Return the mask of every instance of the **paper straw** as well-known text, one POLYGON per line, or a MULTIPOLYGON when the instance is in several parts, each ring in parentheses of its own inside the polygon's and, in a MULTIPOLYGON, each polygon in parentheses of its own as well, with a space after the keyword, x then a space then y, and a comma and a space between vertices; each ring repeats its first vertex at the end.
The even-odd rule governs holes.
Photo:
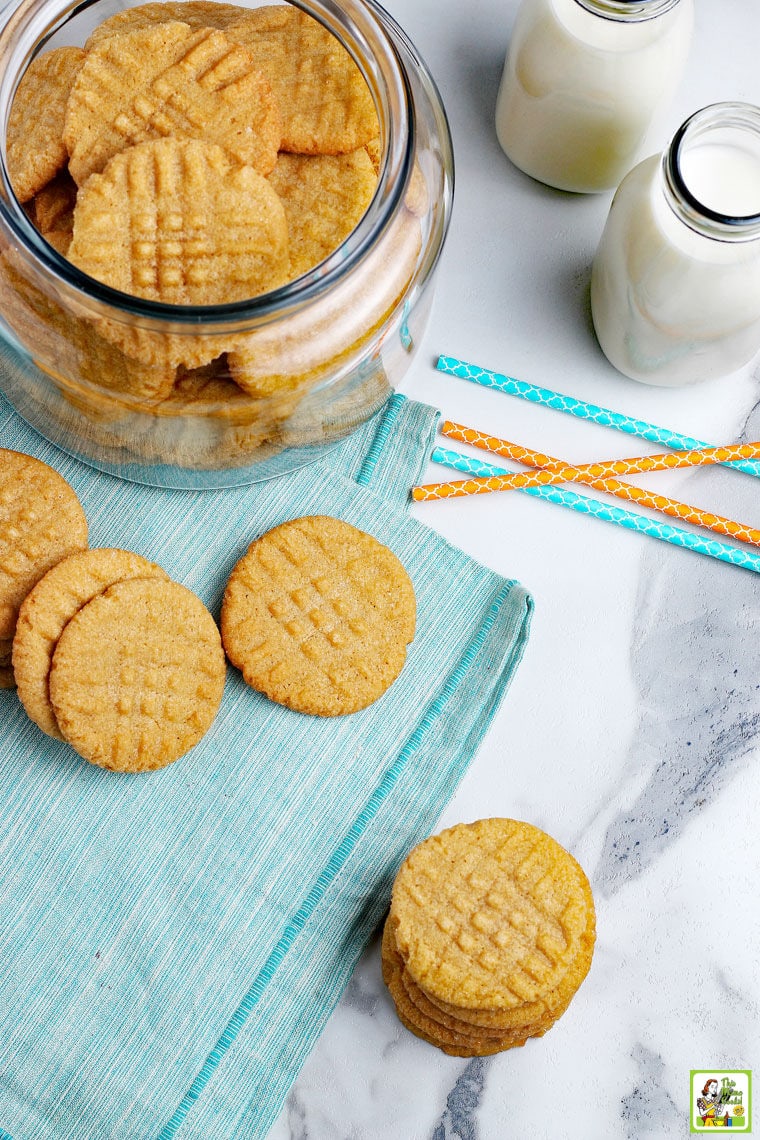
MULTIPOLYGON (((679 547, 695 551, 716 559, 760 573, 760 556, 751 551, 736 547, 673 526, 565 489, 554 487, 521 488, 521 493, 544 499, 573 510, 649 536, 679 547)), ((432 461, 478 477, 489 477, 506 473, 505 469, 448 449, 437 447, 431 455, 432 461)))
MULTIPOLYGON (((534 467, 549 467, 550 471, 537 473, 548 475, 547 479, 539 482, 570 481, 581 482, 611 495, 627 500, 712 531, 760 547, 760 531, 750 526, 639 487, 631 485, 614 478, 599 479, 584 475, 582 469, 573 467, 554 457, 535 452, 522 446, 482 434, 472 429, 446 421, 443 434, 488 451, 507 456, 534 467), (561 479, 564 473, 570 473, 570 479, 561 479)), ((469 480, 415 488, 412 494, 415 500, 433 500, 501 490, 507 480, 511 485, 520 475, 507 474, 478 481, 469 480)))
POLYGON ((420 500, 466 493, 480 493, 491 490, 510 490, 528 486, 557 485, 566 482, 586 482, 593 479, 730 462, 736 459, 760 457, 760 442, 730 445, 686 451, 676 451, 655 455, 574 465, 559 461, 552 463, 550 457, 508 441, 450 421, 445 421, 440 429, 442 434, 518 461, 541 466, 539 471, 510 473, 490 479, 482 484, 473 483, 471 492, 443 492, 444 488, 463 488, 463 483, 428 484, 415 489, 414 498, 420 500), (434 491, 442 492, 435 495, 428 493, 434 491), (525 459, 528 454, 532 456, 531 460, 525 459))
MULTIPOLYGON (((714 446, 666 428, 651 424, 579 399, 493 372, 450 356, 440 355, 435 367, 442 372, 468 380, 481 386, 495 389, 544 406, 627 433, 676 450, 693 450, 714 446)), ((734 461, 728 465, 760 478, 760 460, 734 461)))

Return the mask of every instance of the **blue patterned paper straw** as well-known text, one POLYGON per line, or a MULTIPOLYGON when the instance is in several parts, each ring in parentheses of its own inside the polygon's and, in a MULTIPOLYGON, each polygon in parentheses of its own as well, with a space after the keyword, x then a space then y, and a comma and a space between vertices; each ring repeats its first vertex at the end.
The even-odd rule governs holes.
MULTIPOLYGON (((611 506, 599 500, 556 487, 555 486, 517 488, 519 492, 542 498, 576 511, 661 540, 676 546, 696 551, 722 561, 760 573, 760 555, 657 521, 628 510, 611 506)), ((508 473, 506 468, 486 463, 474 457, 437 446, 431 455, 432 461, 471 475, 486 477, 508 473)))
MULTIPOLYGON (((436 365, 437 370, 465 379, 484 387, 492 388, 547 407, 627 433, 676 450, 692 450, 715 446, 679 433, 576 398, 490 371, 450 356, 440 355, 436 365)), ((734 467, 760 478, 760 460, 740 460, 726 463, 725 466, 734 467)))

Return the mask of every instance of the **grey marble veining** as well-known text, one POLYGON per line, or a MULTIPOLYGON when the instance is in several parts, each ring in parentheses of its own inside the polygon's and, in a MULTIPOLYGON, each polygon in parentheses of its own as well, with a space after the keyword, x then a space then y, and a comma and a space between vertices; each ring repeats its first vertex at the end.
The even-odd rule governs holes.
POLYGON ((638 1068, 639 1078, 631 1092, 622 1098, 620 1116, 626 1140, 638 1140, 641 1136, 659 1136, 663 1127, 663 1122, 678 1115, 678 1109, 662 1084, 665 1067, 662 1057, 638 1042, 632 1051, 632 1058, 638 1068))
POLYGON ((478 1140, 478 1132, 476 1114, 481 1103, 488 1064, 485 1058, 473 1058, 466 1066, 447 1097, 446 1108, 434 1130, 431 1140, 478 1140))
MULTIPOLYGON (((632 673, 639 694, 640 720, 629 750, 629 766, 635 772, 648 771, 646 782, 633 801, 624 805, 609 825, 595 879, 598 888, 609 894, 643 871, 729 782, 738 781, 760 738, 760 576, 706 558, 686 560, 681 551, 652 542, 644 558, 633 634, 632 673)), ((680 495, 689 502, 724 504, 723 513, 760 528, 760 481, 717 467, 698 470, 685 481, 680 495)), ((760 439, 760 402, 748 417, 742 439, 760 439)))
MULTIPOLYGON (((450 1059, 402 1029, 382 982, 377 944, 369 950, 307 1063, 269 1140, 674 1140, 688 1135, 690 1068, 719 1065, 760 1071, 760 908, 756 904, 760 838, 760 576, 519 496, 483 496, 420 507, 418 517, 472 555, 525 585, 535 594, 536 610, 529 646, 507 700, 442 823, 510 814, 542 826, 572 850, 589 873, 597 902, 598 940, 591 972, 567 1013, 544 1038, 490 1059, 450 1059)), ((519 0, 385 0, 430 66, 443 95, 453 130, 458 175, 455 208, 428 334, 403 390, 442 409, 445 417, 579 463, 651 450, 639 441, 440 376, 429 363, 441 351, 711 441, 760 438, 760 373, 751 369, 692 389, 664 390, 628 382, 610 367, 593 339, 586 300, 589 269, 609 205, 609 196, 562 195, 524 178, 502 155, 492 127, 496 82, 519 0)), ((724 98, 760 102, 757 62, 760 6, 743 0, 698 0, 695 39, 687 76, 652 145, 653 153, 695 109, 724 98)), ((653 476, 646 486, 760 527, 760 481, 718 468, 653 476)))
POLYGON ((296 1086, 289 1094, 286 1103, 284 1115, 287 1125, 290 1140, 309 1140, 308 1113, 296 1086))

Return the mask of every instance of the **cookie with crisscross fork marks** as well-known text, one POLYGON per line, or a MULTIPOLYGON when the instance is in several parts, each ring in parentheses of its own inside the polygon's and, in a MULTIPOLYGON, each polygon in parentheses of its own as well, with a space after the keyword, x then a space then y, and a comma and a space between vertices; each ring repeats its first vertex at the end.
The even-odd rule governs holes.
POLYGON ((269 81, 280 103, 283 118, 281 150, 304 154, 342 154, 363 146, 378 134, 378 121, 372 96, 362 73, 340 41, 310 15, 288 4, 256 8, 243 14, 238 22, 227 26, 225 32, 228 38, 246 46, 269 81))
POLYGON ((530 1008, 533 1003, 556 1008, 557 991, 567 974, 577 975, 579 962, 585 966, 576 981, 579 986, 588 967, 593 939, 593 900, 585 874, 575 859, 547 834, 528 824, 506 819, 489 819, 453 827, 423 842, 407 856, 394 885, 390 917, 396 942, 410 976, 423 992, 450 1013, 457 1009, 500 1012, 530 1008))
POLYGON ((433 1015, 434 1007, 426 1011, 411 996, 408 989, 408 973, 396 946, 391 925, 387 920, 383 933, 381 959, 383 977, 393 999, 397 1014, 405 1027, 422 1039, 451 1055, 460 1056, 485 1056, 523 1045, 530 1036, 541 1036, 546 1029, 540 1026, 533 1030, 528 1026, 518 1031, 491 1031, 449 1021, 447 1025, 433 1015))
MULTIPOLYGON (((541 1036, 550 1029, 566 1010, 588 972, 592 960, 594 940, 594 918, 591 914, 581 951, 555 990, 548 993, 542 1001, 524 1003, 505 1010, 474 1010, 433 999, 415 983, 402 960, 401 983, 408 999, 428 1020, 455 1032, 459 1037, 500 1038, 523 1038, 541 1036)), ((389 918, 384 936, 384 954, 386 939, 398 951, 389 918)))
POLYGON ((49 683, 51 701, 61 733, 81 756, 97 765, 124 773, 158 769, 178 759, 200 740, 213 722, 221 702, 225 676, 225 661, 219 633, 211 615, 197 596, 175 582, 154 578, 117 582, 88 602, 65 626, 54 651, 49 683))
POLYGON ((88 536, 86 517, 74 490, 59 474, 43 462, 18 452, 0 449, 0 638, 5 645, 13 637, 19 608, 26 595, 46 572, 69 554, 87 548, 88 536))
POLYGON ((140 555, 120 549, 97 548, 70 555, 50 570, 26 597, 20 609, 13 645, 13 665, 19 697, 28 716, 48 735, 62 739, 49 696, 49 674, 56 645, 66 625, 83 606, 114 583, 134 578, 169 577, 160 567, 140 555))
POLYGON ((271 699, 300 712, 324 716, 342 715, 362 709, 380 697, 401 672, 415 628, 416 601, 411 581, 397 556, 373 537, 334 517, 310 516, 282 524, 257 539, 234 568, 224 596, 221 625, 224 645, 231 662, 241 669, 247 683, 271 699))
POLYGON ((64 138, 64 120, 69 94, 86 54, 80 47, 61 47, 41 54, 32 61, 20 82, 12 103, 7 132, 7 165, 12 186, 20 201, 25 202, 41 189, 65 166, 68 156, 64 138))
POLYGON ((377 184, 376 176, 367 152, 360 148, 349 154, 308 156, 282 153, 279 157, 275 169, 267 178, 283 202, 288 224, 289 240, 289 276, 293 278, 303 275, 323 260, 339 246, 357 224, 369 205, 377 184))
POLYGON ((287 272, 287 228, 283 207, 269 183, 250 166, 233 166, 220 148, 195 140, 164 139, 140 144, 114 157, 102 175, 93 176, 79 192, 74 218, 74 233, 68 259, 89 275, 123 292, 166 303, 207 305, 248 299, 281 283, 287 272))
POLYGON ((238 5, 216 3, 211 0, 165 0, 165 2, 153 2, 122 10, 107 18, 92 31, 84 47, 89 50, 106 38, 144 27, 172 21, 180 21, 194 28, 214 28, 222 30, 241 19, 241 9, 238 5))
POLYGON ((268 174, 275 165, 281 134, 280 112, 269 84, 246 49, 229 41, 221 31, 209 28, 194 29, 178 20, 139 28, 102 40, 90 51, 77 76, 67 103, 64 137, 70 156, 70 172, 80 187, 92 173, 101 172, 113 155, 147 140, 170 137, 203 139, 222 147, 234 161, 268 174))

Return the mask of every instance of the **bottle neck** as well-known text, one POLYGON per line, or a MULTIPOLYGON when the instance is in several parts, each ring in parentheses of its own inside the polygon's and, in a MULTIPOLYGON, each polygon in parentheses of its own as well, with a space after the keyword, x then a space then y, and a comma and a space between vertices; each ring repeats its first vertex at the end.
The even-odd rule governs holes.
POLYGON ((605 19, 623 23, 638 23, 656 18, 675 8, 681 0, 574 0, 578 4, 591 13, 605 19))
POLYGON ((760 237, 760 108, 745 103, 727 102, 712 105, 697 112, 680 127, 663 156, 662 167, 664 195, 669 207, 682 222, 700 235, 725 242, 751 241, 760 237))

